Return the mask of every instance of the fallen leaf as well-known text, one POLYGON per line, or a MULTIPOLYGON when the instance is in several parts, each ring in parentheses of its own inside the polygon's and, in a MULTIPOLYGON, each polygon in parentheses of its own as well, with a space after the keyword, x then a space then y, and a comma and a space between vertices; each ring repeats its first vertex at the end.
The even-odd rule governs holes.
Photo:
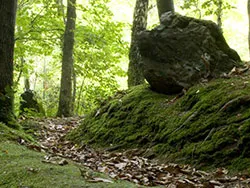
POLYGON ((114 183, 114 182, 108 179, 96 177, 97 178, 90 179, 92 180, 87 180, 88 182, 95 183, 101 182, 108 183, 114 183))
POLYGON ((57 163, 62 166, 69 164, 68 163, 68 161, 64 159, 63 159, 57 163))

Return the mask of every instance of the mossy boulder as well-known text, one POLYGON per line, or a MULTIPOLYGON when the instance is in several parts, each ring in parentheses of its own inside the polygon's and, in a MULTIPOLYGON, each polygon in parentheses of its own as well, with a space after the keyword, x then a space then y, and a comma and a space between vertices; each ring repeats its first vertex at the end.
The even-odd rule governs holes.
POLYGON ((20 102, 20 115, 38 116, 43 116, 45 115, 45 111, 41 103, 39 102, 38 101, 34 92, 35 91, 30 90, 26 90, 25 92, 21 94, 21 98, 22 100, 20 102))
POLYGON ((207 167, 231 166, 232 168, 247 169, 250 164, 250 86, 248 83, 249 77, 236 77, 229 79, 217 79, 205 84, 201 84, 190 88, 185 95, 179 97, 175 95, 166 95, 157 93, 151 90, 148 85, 144 85, 138 86, 126 91, 118 93, 111 99, 105 102, 97 109, 87 116, 79 127, 68 134, 66 138, 78 143, 85 144, 92 144, 99 147, 122 146, 128 148, 150 148, 152 152, 168 161, 182 163, 189 163, 207 167))

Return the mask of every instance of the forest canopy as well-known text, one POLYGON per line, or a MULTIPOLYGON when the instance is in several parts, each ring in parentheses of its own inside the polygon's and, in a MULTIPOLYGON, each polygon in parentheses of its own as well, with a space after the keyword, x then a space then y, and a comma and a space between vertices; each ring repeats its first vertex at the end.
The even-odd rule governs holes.
MULTIPOLYGON (((94 108, 97 104, 108 96, 112 95, 117 89, 123 89, 127 88, 127 79, 126 74, 128 63, 128 54, 130 39, 130 33, 134 4, 132 1, 97 0, 83 0, 77 2, 76 7, 77 14, 75 34, 74 56, 73 85, 74 114, 83 114, 94 108)), ((14 82, 16 94, 15 101, 15 107, 18 112, 19 106, 20 94, 24 92, 25 84, 24 80, 28 80, 30 89, 36 92, 38 100, 42 102, 47 115, 51 116, 55 115, 57 111, 58 99, 60 84, 60 77, 62 53, 61 49, 63 44, 63 36, 66 18, 66 10, 67 2, 60 0, 58 1, 38 0, 29 1, 25 0, 20 0, 18 5, 17 12, 15 43, 15 73, 14 82)), ((237 50, 243 59, 248 59, 247 34, 247 18, 246 1, 234 2, 224 1, 222 21, 223 32, 231 47, 237 50)), ((204 19, 213 19, 216 23, 216 14, 217 8, 213 1, 194 1, 175 1, 175 9, 182 14, 204 19)), ((149 1, 148 24, 148 29, 158 24, 158 19, 156 1, 149 1)))

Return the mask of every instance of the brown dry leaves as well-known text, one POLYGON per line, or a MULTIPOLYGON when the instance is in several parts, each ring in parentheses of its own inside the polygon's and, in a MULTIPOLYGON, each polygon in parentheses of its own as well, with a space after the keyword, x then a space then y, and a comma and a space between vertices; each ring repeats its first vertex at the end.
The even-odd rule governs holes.
MULTIPOLYGON (((128 180, 137 184, 148 186, 164 185, 165 187, 174 188, 186 188, 201 187, 216 188, 230 187, 234 188, 239 187, 250 187, 250 181, 249 177, 240 175, 232 177, 228 175, 227 169, 219 168, 216 172, 209 173, 195 169, 188 165, 183 166, 175 164, 160 164, 138 155, 138 150, 132 150, 124 152, 117 152, 113 153, 95 150, 86 145, 80 147, 62 139, 66 133, 77 126, 80 120, 79 118, 64 118, 58 119, 43 119, 38 122, 42 128, 38 133, 40 140, 40 146, 28 145, 28 147, 39 151, 43 150, 48 153, 42 162, 46 162, 61 165, 67 165, 68 163, 67 159, 80 163, 91 170, 108 174, 111 178, 116 179, 128 180)), ((89 171, 84 172, 80 169, 82 176, 90 182, 103 182, 112 183, 113 181, 106 179, 89 175, 89 171)))

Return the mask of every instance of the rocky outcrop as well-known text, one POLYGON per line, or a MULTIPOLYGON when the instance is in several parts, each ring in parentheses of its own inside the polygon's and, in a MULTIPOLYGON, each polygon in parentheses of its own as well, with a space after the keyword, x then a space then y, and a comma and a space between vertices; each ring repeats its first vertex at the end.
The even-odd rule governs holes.
POLYGON ((139 49, 142 56, 142 61, 141 63, 144 76, 154 90, 161 93, 170 94, 181 92, 182 88, 188 88, 204 80, 209 80, 212 78, 218 78, 223 73, 229 72, 234 66, 239 66, 241 60, 237 52, 230 48, 216 24, 211 21, 194 19, 170 12, 167 12, 161 18, 161 24, 152 30, 142 32, 139 36, 139 49))

